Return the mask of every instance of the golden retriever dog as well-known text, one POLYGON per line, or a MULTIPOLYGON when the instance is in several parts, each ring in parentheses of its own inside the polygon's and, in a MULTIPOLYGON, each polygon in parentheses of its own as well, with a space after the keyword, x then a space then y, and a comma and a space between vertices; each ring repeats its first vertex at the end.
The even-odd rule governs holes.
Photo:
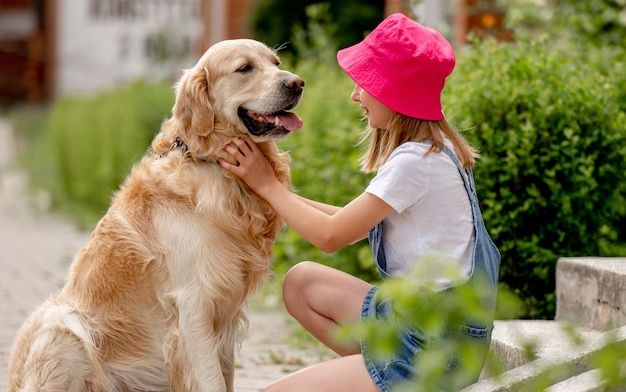
POLYGON ((164 121, 147 154, 137 163, 114 196, 110 207, 72 263, 66 284, 27 319, 14 341, 9 366, 9 391, 233 391, 234 357, 247 325, 244 311, 247 298, 266 280, 273 257, 273 244, 284 223, 271 207, 238 178, 226 172, 217 162, 220 157, 235 162, 222 148, 234 138, 250 137, 259 144, 285 186, 290 186, 289 155, 278 149, 274 140, 300 128, 303 122, 290 111, 300 102, 304 84, 301 78, 280 68, 277 53, 260 42, 244 39, 223 41, 210 47, 193 68, 186 70, 176 85, 176 100, 170 117, 164 121))

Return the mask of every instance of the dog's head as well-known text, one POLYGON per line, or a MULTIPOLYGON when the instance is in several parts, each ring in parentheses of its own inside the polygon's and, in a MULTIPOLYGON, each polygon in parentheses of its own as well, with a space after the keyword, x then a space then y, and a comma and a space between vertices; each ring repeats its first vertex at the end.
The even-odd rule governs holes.
POLYGON ((237 124, 238 131, 244 131, 257 138, 279 138, 302 127, 302 122, 295 114, 287 112, 296 107, 302 97, 304 82, 299 76, 279 68, 280 60, 276 53, 260 42, 252 40, 229 40, 215 44, 203 55, 198 64, 208 70, 208 79, 212 89, 214 110, 229 124, 237 124))
MULTIPOLYGON (((176 86, 176 99, 171 118, 165 122, 162 131, 169 134, 161 148, 170 148, 172 137, 178 137, 192 149, 191 143, 196 140, 201 144, 200 153, 209 154, 217 148, 221 149, 233 137, 251 136, 253 140, 260 142, 282 137, 302 127, 302 121, 294 114, 289 111, 296 107, 300 101, 303 93, 304 81, 298 76, 279 67, 280 61, 276 52, 258 41, 246 39, 220 41, 208 49, 193 68, 186 70, 176 86)), ((159 143, 153 143, 153 149, 158 151, 159 143)))

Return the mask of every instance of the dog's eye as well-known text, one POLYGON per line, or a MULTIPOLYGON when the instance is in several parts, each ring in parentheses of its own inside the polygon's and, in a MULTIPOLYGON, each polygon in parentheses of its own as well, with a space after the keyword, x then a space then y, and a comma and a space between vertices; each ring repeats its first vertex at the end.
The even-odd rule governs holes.
POLYGON ((237 70, 236 72, 240 73, 244 73, 248 72, 252 70, 252 66, 250 64, 246 64, 238 69, 237 70))

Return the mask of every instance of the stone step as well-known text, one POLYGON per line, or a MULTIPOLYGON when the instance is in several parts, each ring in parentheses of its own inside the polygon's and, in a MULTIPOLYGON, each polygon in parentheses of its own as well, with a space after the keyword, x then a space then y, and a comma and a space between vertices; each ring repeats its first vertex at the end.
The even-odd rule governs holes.
MULTIPOLYGON (((522 320, 496 321, 492 342, 492 352, 500 359, 503 370, 510 370, 529 362, 534 358, 546 358, 564 352, 576 352, 579 348, 571 337, 575 336, 585 340, 592 340, 602 332, 626 324, 626 315, 623 310, 626 306, 626 258, 610 258, 585 257, 581 258, 562 258, 558 260, 556 271, 557 314, 554 320, 522 320), (572 335, 571 331, 575 331, 576 335, 572 335)), ((489 377, 489 372, 485 369, 482 378, 489 377)))
POLYGON ((553 385, 545 390, 545 392, 606 392, 606 388, 603 381, 599 369, 593 369, 591 370, 577 375, 553 385))
MULTIPOLYGON (((569 323, 550 320, 495 320, 494 329, 492 336, 491 351, 502 367, 505 372, 537 359, 548 358, 582 350, 602 333, 600 331, 577 327, 569 323)), ((482 379, 491 376, 487 367, 483 372, 482 379)))
POLYGON ((622 341, 626 335, 626 282, 626 258, 575 257, 558 259, 556 271, 557 312, 554 320, 514 320, 496 321, 492 339, 491 351, 500 362, 501 368, 504 372, 499 378, 494 377, 488 368, 484 369, 479 382, 465 390, 473 392, 519 390, 520 386, 529 386, 549 369, 565 365, 566 368, 547 377, 554 382, 549 388, 549 392, 589 392, 605 390, 599 372, 588 363, 589 356, 613 340, 622 341))
POLYGON ((582 258, 562 258, 558 260, 556 271, 556 284, 557 306, 555 319, 574 322, 584 327, 604 331, 626 325, 626 258, 609 257, 605 258, 591 257, 582 258))
MULTIPOLYGON (((552 392, 566 391, 567 380, 592 382, 597 373, 584 374, 593 370, 589 358, 610 343, 626 343, 626 326, 604 332, 600 332, 581 328, 572 330, 567 323, 556 321, 534 321, 514 320, 516 321, 498 322, 494 330, 493 349, 494 354, 502 356, 503 366, 513 366, 525 358, 521 353, 525 351, 525 347, 532 347, 531 352, 535 353, 535 358, 519 366, 513 368, 496 377, 485 378, 463 390, 463 392, 509 392, 543 390, 545 386, 555 388, 552 392), (537 387, 541 382, 544 387, 537 387), (538 339, 533 341, 532 336, 538 339)), ((579 392, 601 390, 602 381, 598 379, 595 385, 588 385, 579 392)))

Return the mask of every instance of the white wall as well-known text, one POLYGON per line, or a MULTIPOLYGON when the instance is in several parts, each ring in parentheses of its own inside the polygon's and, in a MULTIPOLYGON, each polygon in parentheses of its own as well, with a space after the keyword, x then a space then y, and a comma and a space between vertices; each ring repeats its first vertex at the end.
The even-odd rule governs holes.
POLYGON ((451 37, 453 28, 453 18, 456 7, 458 7, 458 0, 423 0, 413 7, 413 11, 419 22, 425 25, 436 29, 449 38, 451 37))
POLYGON ((198 37, 201 33, 200 0, 58 0, 56 90, 57 95, 80 94, 90 93, 143 77, 150 79, 159 78, 176 79, 183 68, 190 68, 197 60, 198 37), (168 52, 165 58, 159 55, 158 43, 165 44, 168 52))

